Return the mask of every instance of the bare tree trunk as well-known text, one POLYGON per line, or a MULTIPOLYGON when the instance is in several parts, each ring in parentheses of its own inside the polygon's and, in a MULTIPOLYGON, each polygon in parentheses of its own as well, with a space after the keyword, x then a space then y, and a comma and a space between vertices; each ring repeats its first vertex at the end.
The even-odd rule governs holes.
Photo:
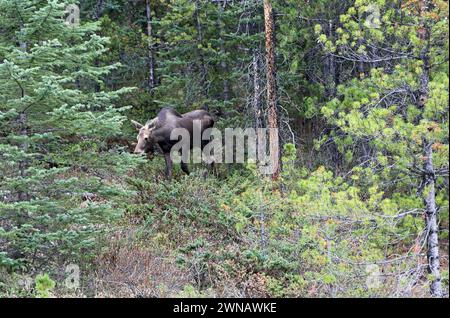
POLYGON ((252 103, 255 119, 255 128, 260 128, 263 126, 262 123, 261 99, 260 76, 259 71, 260 65, 259 60, 260 58, 258 49, 255 49, 253 55, 252 67, 253 83, 253 99, 252 103))
MULTIPOLYGON (((100 19, 103 13, 103 4, 104 6, 103 0, 97 0, 97 1, 94 13, 94 20, 97 21, 100 19)), ((95 92, 100 92, 100 85, 96 82, 95 81, 94 88, 95 92)), ((99 59, 96 58, 94 61, 94 65, 97 67, 101 66, 100 65, 100 63, 99 59)))
MULTIPOLYGON (((357 78, 361 78, 361 76, 365 76, 366 74, 366 68, 364 62, 361 60, 360 60, 355 63, 357 64, 355 69, 357 72, 356 76, 357 78)), ((358 47, 362 45, 362 40, 360 39, 358 40, 357 41, 357 45, 358 47)))
MULTIPOLYGON (((335 57, 330 53, 328 53, 325 59, 324 67, 325 87, 325 97, 328 99, 335 97, 336 93, 336 81, 335 83, 336 75, 336 64, 335 57)), ((334 21, 330 20, 327 27, 328 29, 328 37, 333 39, 334 35, 334 27, 333 22, 334 21)))
POLYGON ((256 131, 256 163, 259 164, 259 159, 262 154, 265 153, 265 144, 262 140, 261 132, 259 128, 263 127, 262 111, 261 104, 260 67, 260 53, 259 49, 254 49, 253 56, 252 66, 253 88, 253 94, 252 105, 254 116, 255 123, 254 124, 256 131))
MULTIPOLYGON (((423 140, 424 149, 423 151, 424 159, 422 181, 421 189, 425 190, 424 200, 426 216, 427 238, 427 250, 428 270, 433 276, 430 286, 430 292, 433 297, 443 297, 441 280, 439 252, 438 229, 437 210, 435 198, 435 172, 432 159, 432 148, 433 142, 428 140, 423 140)), ((419 37, 422 41, 424 46, 420 53, 420 59, 423 63, 421 76, 419 80, 420 90, 420 95, 418 99, 418 107, 422 109, 428 98, 429 90, 429 78, 430 65, 429 54, 430 30, 425 21, 425 15, 429 8, 430 4, 428 0, 423 0, 419 2, 420 16, 419 37)))
MULTIPOLYGON (((270 0, 264 0, 264 10, 265 32, 266 54, 266 69, 267 91, 268 117, 268 123, 270 142, 272 148, 272 143, 276 138, 279 142, 278 126, 279 127, 278 121, 277 100, 276 76, 275 55, 275 42, 274 44, 275 37, 274 20, 272 8, 270 0)), ((271 149, 271 163, 275 165, 274 172, 272 175, 272 180, 278 180, 280 173, 280 154, 279 149, 271 149)))
MULTIPOLYGON (((224 75, 223 78, 223 99, 226 103, 230 98, 230 89, 229 82, 226 76, 227 73, 228 75, 228 66, 225 60, 223 58, 220 63, 221 69, 224 75)), ((220 35, 219 34, 220 48, 221 54, 223 55, 225 54, 225 50, 224 41, 222 36, 221 25, 221 16, 224 10, 226 5, 226 1, 225 1, 222 7, 219 2, 219 10, 220 10, 218 18, 218 27, 220 35)))
MULTIPOLYGON (((207 73, 205 65, 205 61, 203 53, 200 47, 198 51, 199 57, 199 61, 200 77, 201 75, 200 81, 201 89, 205 99, 208 95, 208 91, 206 79, 207 79, 207 73)), ((202 25, 200 19, 200 9, 199 0, 195 0, 195 7, 194 16, 196 25, 197 37, 197 44, 200 45, 203 43, 203 34, 202 25)), ((206 110, 208 110, 208 105, 204 104, 203 107, 206 110)))
MULTIPOLYGON (((223 76, 223 99, 225 102, 229 100, 230 100, 230 87, 229 82, 226 76, 227 75, 223 76)), ((220 63, 223 74, 228 74, 228 68, 227 64, 223 59, 220 63)), ((225 52, 224 46, 221 38, 221 42, 220 49, 222 54, 226 53, 225 52)))
POLYGON ((146 21, 147 25, 148 47, 148 61, 149 69, 148 86, 148 90, 151 95, 152 95, 156 86, 155 73, 155 68, 154 47, 153 42, 152 23, 151 25, 152 19, 150 1, 151 0, 146 0, 146 21))
POLYGON ((422 186, 424 186, 426 192, 424 198, 426 216, 427 236, 427 248, 428 270, 433 276, 430 288, 431 295, 434 297, 443 297, 442 289, 440 269, 439 249, 438 232, 437 209, 435 199, 435 173, 432 158, 432 142, 428 142, 425 146, 424 152, 425 160, 423 168, 424 172, 422 186))

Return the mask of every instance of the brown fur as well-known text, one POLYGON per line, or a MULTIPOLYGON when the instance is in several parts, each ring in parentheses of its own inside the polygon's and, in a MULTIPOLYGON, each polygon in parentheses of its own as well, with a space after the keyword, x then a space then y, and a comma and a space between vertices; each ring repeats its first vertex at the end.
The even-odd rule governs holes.
MULTIPOLYGON (((170 140, 171 131, 176 128, 184 128, 188 130, 191 136, 190 145, 192 150, 193 142, 193 120, 201 120, 201 133, 207 129, 213 127, 214 121, 211 115, 206 110, 195 110, 181 115, 173 109, 167 108, 163 108, 154 119, 149 120, 144 126, 132 120, 132 122, 138 131, 137 142, 134 153, 143 155, 146 154, 150 158, 154 154, 155 146, 159 148, 164 155, 166 163, 166 177, 170 180, 172 173, 172 161, 170 157, 171 149, 179 140, 170 140)), ((182 170, 187 174, 190 174, 186 163, 181 163, 182 170)), ((202 148, 209 142, 200 141, 202 148)))

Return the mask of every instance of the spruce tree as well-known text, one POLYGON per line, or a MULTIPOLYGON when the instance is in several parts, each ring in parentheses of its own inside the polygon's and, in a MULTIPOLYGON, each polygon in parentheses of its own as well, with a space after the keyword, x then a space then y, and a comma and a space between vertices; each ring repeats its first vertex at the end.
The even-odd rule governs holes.
POLYGON ((119 64, 98 66, 94 62, 107 50, 108 39, 97 35, 98 23, 81 21, 80 26, 65 23, 66 8, 70 1, 48 0, 21 1, 1 0, 0 6, 0 143, 0 264, 9 268, 25 268, 32 263, 34 269, 88 255, 96 241, 97 234, 105 229, 105 222, 120 214, 121 210, 113 198, 126 194, 126 189, 121 186, 119 176, 134 166, 136 160, 124 150, 111 144, 112 139, 122 134, 121 130, 125 119, 124 112, 128 107, 115 107, 122 94, 129 92, 130 87, 114 91, 105 91, 103 81, 119 64), (102 88, 97 92, 94 88, 102 88))

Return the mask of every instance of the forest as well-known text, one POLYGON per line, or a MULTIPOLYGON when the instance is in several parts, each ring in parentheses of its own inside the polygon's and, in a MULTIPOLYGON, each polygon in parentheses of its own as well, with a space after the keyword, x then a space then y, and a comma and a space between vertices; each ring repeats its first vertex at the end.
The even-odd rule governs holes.
POLYGON ((445 0, 32 0, 0 0, 0 298, 136 297, 159 298, 449 298, 449 7, 445 0), (174 163, 168 178, 168 159, 161 146, 150 156, 147 150, 137 151, 144 133, 162 122, 162 108, 181 121, 179 114, 205 114, 219 132, 228 129, 269 131, 269 152, 275 170, 262 174, 260 158, 250 160, 250 150, 236 143, 230 157, 244 151, 246 160, 237 163, 216 159, 212 168, 191 158, 188 175, 185 166, 174 163))

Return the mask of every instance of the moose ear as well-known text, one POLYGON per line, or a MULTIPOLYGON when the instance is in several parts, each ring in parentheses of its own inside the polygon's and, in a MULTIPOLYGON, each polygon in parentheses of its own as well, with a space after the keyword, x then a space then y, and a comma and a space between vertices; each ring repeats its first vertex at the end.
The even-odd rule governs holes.
POLYGON ((144 126, 136 121, 132 120, 131 121, 131 122, 136 129, 139 130, 144 126))

